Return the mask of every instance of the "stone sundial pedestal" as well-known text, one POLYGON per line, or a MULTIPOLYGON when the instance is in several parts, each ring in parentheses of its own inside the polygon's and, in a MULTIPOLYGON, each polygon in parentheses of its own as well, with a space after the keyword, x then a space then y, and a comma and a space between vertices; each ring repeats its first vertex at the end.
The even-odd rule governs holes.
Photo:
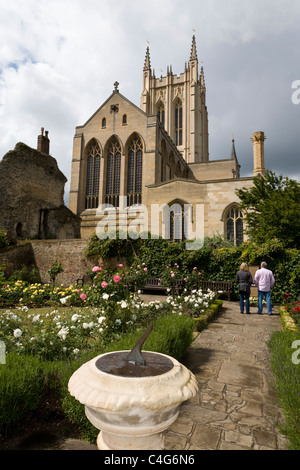
POLYGON ((152 325, 150 325, 133 350, 108 353, 96 357, 79 368, 71 377, 69 383, 69 393, 85 406, 85 412, 88 419, 97 429, 101 430, 97 440, 98 450, 164 450, 162 433, 178 418, 180 404, 196 395, 198 388, 196 379, 192 373, 175 359, 163 354, 146 351, 140 352, 140 347, 151 330, 152 325))

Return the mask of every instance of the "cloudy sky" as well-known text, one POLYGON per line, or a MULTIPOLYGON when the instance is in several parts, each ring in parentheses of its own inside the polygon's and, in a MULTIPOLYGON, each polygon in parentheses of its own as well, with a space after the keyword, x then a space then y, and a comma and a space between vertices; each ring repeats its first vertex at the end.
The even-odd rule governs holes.
MULTIPOLYGON (((193 32, 196 36, 198 59, 204 63, 209 119, 210 147, 210 160, 229 158, 231 151, 231 141, 233 132, 242 176, 250 176, 253 170, 253 158, 251 136, 254 131, 264 131, 267 137, 265 145, 265 165, 277 173, 300 180, 300 103, 300 20, 300 0, 151 0, 9 0, 0 0, 0 159, 20 141, 36 149, 37 136, 42 126, 49 131, 51 154, 55 157, 62 172, 70 179, 73 138, 76 126, 84 124, 111 94, 114 82, 119 81, 119 91, 139 107, 142 88, 142 76, 147 40, 150 45, 151 65, 157 76, 166 74, 167 66, 172 65, 173 73, 180 75, 189 59, 193 32)), ((65 188, 68 199, 69 180, 65 188)))

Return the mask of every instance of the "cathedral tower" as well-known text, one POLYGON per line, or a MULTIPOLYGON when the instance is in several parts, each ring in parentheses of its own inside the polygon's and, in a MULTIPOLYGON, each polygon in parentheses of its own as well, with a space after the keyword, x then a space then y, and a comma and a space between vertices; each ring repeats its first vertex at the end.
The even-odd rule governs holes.
POLYGON ((173 74, 172 70, 172 66, 168 66, 167 73, 165 77, 156 78, 154 70, 151 70, 150 53, 149 46, 147 47, 143 73, 143 90, 141 98, 141 108, 147 115, 158 115, 161 123, 176 145, 187 163, 195 163, 208 162, 209 158, 208 141, 208 116, 206 104, 206 90, 203 65, 199 73, 199 68, 195 36, 193 36, 189 62, 185 66, 184 72, 178 76, 173 74))

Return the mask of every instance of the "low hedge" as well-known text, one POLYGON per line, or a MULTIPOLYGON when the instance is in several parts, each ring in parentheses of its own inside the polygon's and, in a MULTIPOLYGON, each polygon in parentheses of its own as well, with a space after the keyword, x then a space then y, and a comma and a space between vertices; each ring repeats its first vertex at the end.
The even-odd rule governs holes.
POLYGON ((202 315, 197 318, 194 318, 194 326, 196 330, 196 331, 200 332, 206 328, 209 323, 210 322, 217 316, 221 309, 223 304, 223 300, 217 299, 213 301, 213 302, 210 306, 202 315))
POLYGON ((293 318, 285 308, 284 306, 279 306, 279 314, 280 312, 282 326, 284 330, 295 331, 297 331, 298 330, 297 325, 294 319, 293 318))

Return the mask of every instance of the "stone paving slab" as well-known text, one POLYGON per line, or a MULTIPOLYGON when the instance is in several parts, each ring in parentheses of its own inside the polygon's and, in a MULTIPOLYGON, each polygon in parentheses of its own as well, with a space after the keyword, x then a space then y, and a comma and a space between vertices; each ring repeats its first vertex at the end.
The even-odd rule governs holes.
POLYGON ((198 395, 182 405, 178 419, 164 434, 165 450, 286 450, 285 441, 279 432, 276 423, 283 420, 283 412, 276 403, 276 397, 270 385, 270 377, 267 342, 273 331, 282 330, 279 312, 275 307, 272 316, 265 314, 259 315, 254 311, 249 315, 239 313, 239 303, 224 301, 221 314, 197 338, 188 350, 182 362, 195 374, 199 387, 198 395))

